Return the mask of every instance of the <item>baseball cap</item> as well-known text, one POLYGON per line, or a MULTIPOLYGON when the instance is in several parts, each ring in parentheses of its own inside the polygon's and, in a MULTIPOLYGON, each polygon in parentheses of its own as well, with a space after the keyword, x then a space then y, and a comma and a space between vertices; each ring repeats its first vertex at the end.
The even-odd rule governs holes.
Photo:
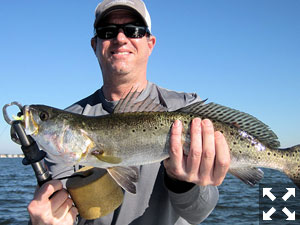
POLYGON ((151 20, 150 15, 143 1, 141 0, 104 0, 100 3, 99 3, 95 10, 95 18, 94 27, 96 28, 99 22, 106 15, 113 10, 118 9, 127 9, 136 12, 144 20, 145 24, 151 32, 151 20))

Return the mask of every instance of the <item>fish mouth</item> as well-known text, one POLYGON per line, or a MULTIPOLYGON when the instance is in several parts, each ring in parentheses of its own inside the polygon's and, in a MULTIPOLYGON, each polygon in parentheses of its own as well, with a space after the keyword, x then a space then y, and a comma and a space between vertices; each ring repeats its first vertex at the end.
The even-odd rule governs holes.
POLYGON ((24 124, 25 131, 27 135, 36 135, 38 132, 38 125, 36 121, 35 122, 34 117, 31 110, 30 111, 30 106, 26 105, 25 107, 24 105, 24 120, 25 126, 24 124))

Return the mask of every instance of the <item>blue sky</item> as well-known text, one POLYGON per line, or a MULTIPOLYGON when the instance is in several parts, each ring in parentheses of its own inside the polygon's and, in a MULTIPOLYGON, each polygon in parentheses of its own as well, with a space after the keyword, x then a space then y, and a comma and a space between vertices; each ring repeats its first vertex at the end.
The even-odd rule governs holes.
MULTIPOLYGON (((300 105, 300 0, 190 0, 186 1, 154 0, 147 0, 146 3, 152 19, 152 32, 157 38, 157 43, 148 65, 148 79, 161 86, 179 91, 196 92, 203 98, 250 113, 269 125, 278 136, 283 146, 300 144, 300 121, 299 117, 300 105)), ((47 1, 29 0, 27 1, 2 1, 0 9, 0 72, 1 76, 0 89, 0 106, 13 101, 18 101, 23 104, 45 104, 60 108, 64 108, 76 101, 92 93, 102 85, 102 78, 98 63, 90 46, 90 39, 93 33, 94 10, 99 1, 91 0, 85 1, 55 0, 47 1)), ((20 147, 11 141, 9 135, 9 128, 0 112, 0 153, 21 153, 20 147)))

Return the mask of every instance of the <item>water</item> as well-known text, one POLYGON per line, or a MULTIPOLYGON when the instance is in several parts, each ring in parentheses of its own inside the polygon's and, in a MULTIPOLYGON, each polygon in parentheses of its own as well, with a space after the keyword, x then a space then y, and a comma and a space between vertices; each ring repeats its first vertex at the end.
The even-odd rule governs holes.
POLYGON ((36 186, 36 180, 31 166, 23 166, 21 158, 0 158, 0 224, 2 225, 6 224, 13 225, 17 225, 26 224, 29 219, 28 213, 26 208, 32 197, 36 186))
MULTIPOLYGON (((23 159, 14 159, 0 158, 0 225, 16 225, 27 224, 29 217, 26 208, 32 197, 36 186, 36 182, 32 168, 29 166, 23 166, 21 162, 23 159)), ((212 213, 202 224, 206 225, 219 224, 224 225, 228 224, 233 225, 246 225, 259 224, 259 185, 253 188, 249 187, 236 178, 230 175, 228 175, 223 183, 219 188, 220 193, 220 197, 218 205, 212 213)), ((287 183, 291 186, 293 186, 286 176, 276 171, 270 170, 265 170, 265 177, 261 184, 287 183)), ((277 224, 287 224, 285 220, 282 220, 282 223, 277 224)), ((298 201, 298 206, 300 206, 298 201)))

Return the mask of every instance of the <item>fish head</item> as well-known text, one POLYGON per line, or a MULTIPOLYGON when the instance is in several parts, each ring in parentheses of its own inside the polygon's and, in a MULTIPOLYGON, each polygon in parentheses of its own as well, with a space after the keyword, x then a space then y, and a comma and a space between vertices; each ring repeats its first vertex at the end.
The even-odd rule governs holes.
POLYGON ((86 140, 85 136, 82 135, 80 130, 70 124, 73 118, 71 113, 62 110, 47 106, 41 105, 31 105, 27 106, 24 106, 23 110, 24 116, 24 127, 26 134, 31 136, 38 144, 40 147, 48 153, 61 156, 63 160, 71 164, 75 164, 82 156, 86 152, 87 146, 91 143, 86 140))
POLYGON ((29 106, 27 105, 23 107, 24 119, 23 121, 26 134, 31 136, 34 137, 45 134, 45 132, 50 133, 55 128, 53 127, 57 128, 57 125, 56 120, 58 113, 53 110, 53 108, 47 106, 41 105, 31 105, 29 106))

